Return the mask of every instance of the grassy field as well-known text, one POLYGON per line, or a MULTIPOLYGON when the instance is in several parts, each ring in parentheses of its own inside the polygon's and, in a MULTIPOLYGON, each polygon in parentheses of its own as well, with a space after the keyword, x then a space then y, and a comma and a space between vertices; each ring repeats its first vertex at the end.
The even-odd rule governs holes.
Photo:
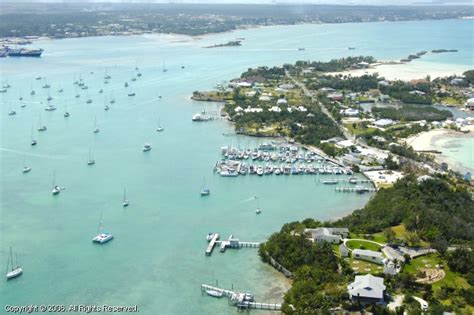
POLYGON ((351 240, 346 242, 346 244, 348 248, 353 249, 365 249, 375 251, 380 251, 382 247, 378 245, 367 241, 357 240, 351 240))
POLYGON ((372 133, 377 130, 374 128, 366 128, 360 123, 351 123, 343 125, 354 135, 361 135, 370 134, 372 133))
POLYGON ((383 267, 379 265, 364 261, 351 258, 346 258, 346 260, 354 271, 354 272, 362 274, 366 274, 370 273, 371 274, 375 274, 383 272, 383 267))

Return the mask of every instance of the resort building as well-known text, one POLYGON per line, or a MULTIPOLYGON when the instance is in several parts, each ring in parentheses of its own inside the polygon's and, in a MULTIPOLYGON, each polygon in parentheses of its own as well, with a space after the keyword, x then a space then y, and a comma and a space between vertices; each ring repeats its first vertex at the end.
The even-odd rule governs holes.
POLYGON ((382 265, 384 264, 384 257, 382 253, 370 250, 355 249, 352 253, 352 257, 355 259, 363 260, 377 264, 382 265))
POLYGON ((350 231, 346 228, 328 228, 320 227, 322 228, 310 229, 305 229, 304 232, 311 234, 311 239, 316 242, 320 243, 321 242, 328 242, 334 244, 338 244, 342 242, 342 239, 347 237, 350 231))
POLYGON ((380 304, 384 303, 384 293, 386 289, 383 278, 377 277, 368 274, 363 276, 356 276, 354 282, 348 285, 348 292, 350 297, 352 301, 356 301, 365 304, 380 304))

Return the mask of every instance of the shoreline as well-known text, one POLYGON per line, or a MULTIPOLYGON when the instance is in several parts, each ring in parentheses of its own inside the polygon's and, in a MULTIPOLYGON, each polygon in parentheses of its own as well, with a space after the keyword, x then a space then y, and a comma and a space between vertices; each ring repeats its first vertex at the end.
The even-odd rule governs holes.
POLYGON ((405 144, 412 146, 415 151, 436 150, 442 152, 438 154, 433 154, 437 163, 447 163, 450 169, 457 171, 464 172, 467 170, 472 169, 472 165, 465 165, 443 152, 443 148, 435 144, 439 141, 448 138, 472 138, 474 141, 474 124, 463 127, 469 130, 469 133, 460 133, 462 132, 446 129, 437 129, 426 131, 410 137, 405 140, 405 144))
POLYGON ((329 72, 328 75, 348 75, 356 77, 378 73, 379 76, 389 80, 398 80, 407 81, 426 78, 428 75, 432 79, 451 76, 459 76, 464 72, 471 69, 473 66, 466 65, 456 66, 453 70, 453 67, 439 68, 444 64, 425 62, 427 61, 413 61, 409 63, 405 63, 397 61, 381 61, 380 64, 370 66, 369 68, 363 69, 358 69, 335 72, 329 72))

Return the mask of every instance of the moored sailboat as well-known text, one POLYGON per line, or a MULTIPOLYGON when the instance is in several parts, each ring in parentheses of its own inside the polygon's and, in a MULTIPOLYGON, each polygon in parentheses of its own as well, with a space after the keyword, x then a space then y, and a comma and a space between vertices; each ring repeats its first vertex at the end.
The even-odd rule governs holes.
POLYGON ((7 280, 9 280, 17 277, 21 275, 23 272, 22 268, 19 265, 17 255, 16 258, 16 267, 14 264, 13 259, 13 255, 12 246, 10 246, 10 252, 7 264, 7 269, 6 276, 7 280), (10 268, 10 264, 11 266, 11 271, 10 268))

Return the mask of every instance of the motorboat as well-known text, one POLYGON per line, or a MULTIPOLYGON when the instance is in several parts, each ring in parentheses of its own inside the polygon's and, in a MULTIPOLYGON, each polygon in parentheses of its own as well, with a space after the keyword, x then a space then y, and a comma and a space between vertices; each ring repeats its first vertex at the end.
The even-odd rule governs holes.
POLYGON ((145 143, 143 147, 143 152, 145 152, 150 151, 152 147, 151 146, 150 144, 146 143, 145 143))
POLYGON ((210 289, 205 291, 207 292, 206 293, 210 296, 220 298, 223 296, 223 291, 212 290, 210 289))
POLYGON ((12 110, 10 111, 9 111, 8 115, 12 116, 15 115, 16 115, 16 111, 12 110))
POLYGON ((41 125, 38 129, 38 131, 46 131, 47 129, 47 128, 44 124, 42 127, 41 125))
POLYGON ((59 194, 61 192, 61 188, 59 186, 55 185, 52 190, 52 194, 55 195, 59 194))
POLYGON ((27 173, 31 171, 33 169, 31 167, 25 166, 24 167, 22 171, 23 173, 27 173))

